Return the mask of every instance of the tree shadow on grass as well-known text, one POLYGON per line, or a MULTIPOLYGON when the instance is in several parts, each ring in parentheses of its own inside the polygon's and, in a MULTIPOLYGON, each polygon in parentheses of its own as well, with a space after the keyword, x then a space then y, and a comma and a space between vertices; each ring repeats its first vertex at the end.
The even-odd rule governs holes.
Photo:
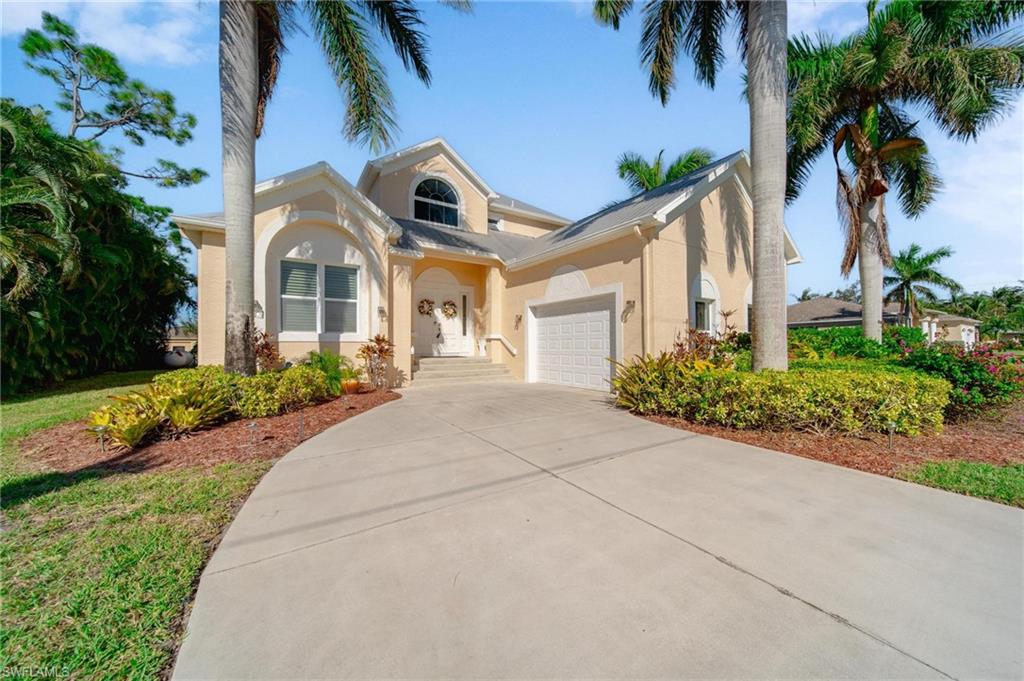
POLYGON ((81 483, 108 477, 112 475, 128 473, 141 473, 151 467, 151 461, 137 457, 139 452, 125 451, 100 462, 68 472, 50 471, 23 474, 4 479, 0 484, 0 510, 8 510, 38 497, 69 488, 81 483))

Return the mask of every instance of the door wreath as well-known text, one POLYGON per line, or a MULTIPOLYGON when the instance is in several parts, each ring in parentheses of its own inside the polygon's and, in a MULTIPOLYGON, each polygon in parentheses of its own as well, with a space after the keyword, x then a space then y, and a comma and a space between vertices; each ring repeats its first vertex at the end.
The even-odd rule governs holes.
POLYGON ((456 317, 458 313, 458 309, 456 303, 450 299, 443 302, 441 309, 442 313, 446 319, 452 319, 456 317))
POLYGON ((424 298, 419 301, 418 306, 418 312, 422 315, 428 316, 432 314, 434 310, 434 301, 428 298, 424 298))

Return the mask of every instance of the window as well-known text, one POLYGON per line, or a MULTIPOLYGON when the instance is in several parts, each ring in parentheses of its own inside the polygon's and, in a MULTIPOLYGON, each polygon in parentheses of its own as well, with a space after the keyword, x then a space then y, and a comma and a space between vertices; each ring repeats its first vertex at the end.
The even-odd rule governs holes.
POLYGON ((753 306, 748 304, 747 307, 747 331, 752 333, 753 329, 753 322, 754 318, 753 314, 753 306))
POLYGON ((421 182, 417 187, 414 194, 414 219, 456 227, 459 227, 459 208, 457 195, 451 186, 438 179, 430 178, 421 182))
POLYGON ((334 333, 357 333, 357 269, 352 267, 343 267, 324 265, 325 310, 324 331, 334 333))
POLYGON ((281 261, 281 331, 298 331, 317 332, 317 264, 281 261))
POLYGON ((695 302, 695 328, 704 331, 710 331, 709 316, 710 306, 708 302, 709 301, 699 300, 695 302))
POLYGON ((353 334, 358 333, 358 268, 353 266, 320 265, 307 262, 281 261, 281 332, 295 332, 353 334))

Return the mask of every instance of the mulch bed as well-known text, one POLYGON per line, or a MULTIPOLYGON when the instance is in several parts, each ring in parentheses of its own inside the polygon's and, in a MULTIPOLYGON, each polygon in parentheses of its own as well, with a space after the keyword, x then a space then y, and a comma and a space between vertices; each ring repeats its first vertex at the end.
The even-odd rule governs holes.
POLYGON ((87 430, 83 422, 66 423, 34 433, 21 442, 20 451, 26 459, 45 468, 67 473, 88 470, 111 470, 133 472, 201 466, 207 467, 228 462, 242 462, 278 458, 299 444, 302 439, 307 439, 338 423, 380 405, 400 398, 399 394, 387 390, 375 391, 368 390, 354 395, 345 395, 325 403, 275 417, 237 420, 178 439, 158 441, 134 450, 108 450, 104 453, 96 436, 87 430))
POLYGON ((697 424, 682 419, 658 416, 645 417, 654 422, 695 432, 891 477, 899 477, 902 470, 932 460, 966 460, 1001 465, 1024 463, 1024 401, 1019 401, 1008 408, 959 423, 947 424, 941 434, 931 434, 914 437, 896 436, 890 451, 886 434, 869 433, 857 436, 821 435, 812 433, 787 431, 771 432, 734 430, 729 428, 697 424))

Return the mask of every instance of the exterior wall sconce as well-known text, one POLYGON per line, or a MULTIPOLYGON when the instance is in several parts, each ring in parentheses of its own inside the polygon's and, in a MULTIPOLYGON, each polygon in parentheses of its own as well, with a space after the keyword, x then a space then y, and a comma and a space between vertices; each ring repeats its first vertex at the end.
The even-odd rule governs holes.
POLYGON ((385 307, 379 305, 377 312, 379 319, 383 321, 387 319, 387 311, 385 307))
POLYGON ((518 331, 521 325, 522 321, 522 314, 517 314, 514 318, 514 328, 517 332, 518 331))
POLYGON ((621 322, 624 323, 627 321, 634 311, 636 306, 636 301, 631 299, 626 301, 622 312, 620 316, 621 322))
POLYGON ((264 319, 265 315, 264 311, 259 301, 254 301, 254 316, 258 319, 264 319))

